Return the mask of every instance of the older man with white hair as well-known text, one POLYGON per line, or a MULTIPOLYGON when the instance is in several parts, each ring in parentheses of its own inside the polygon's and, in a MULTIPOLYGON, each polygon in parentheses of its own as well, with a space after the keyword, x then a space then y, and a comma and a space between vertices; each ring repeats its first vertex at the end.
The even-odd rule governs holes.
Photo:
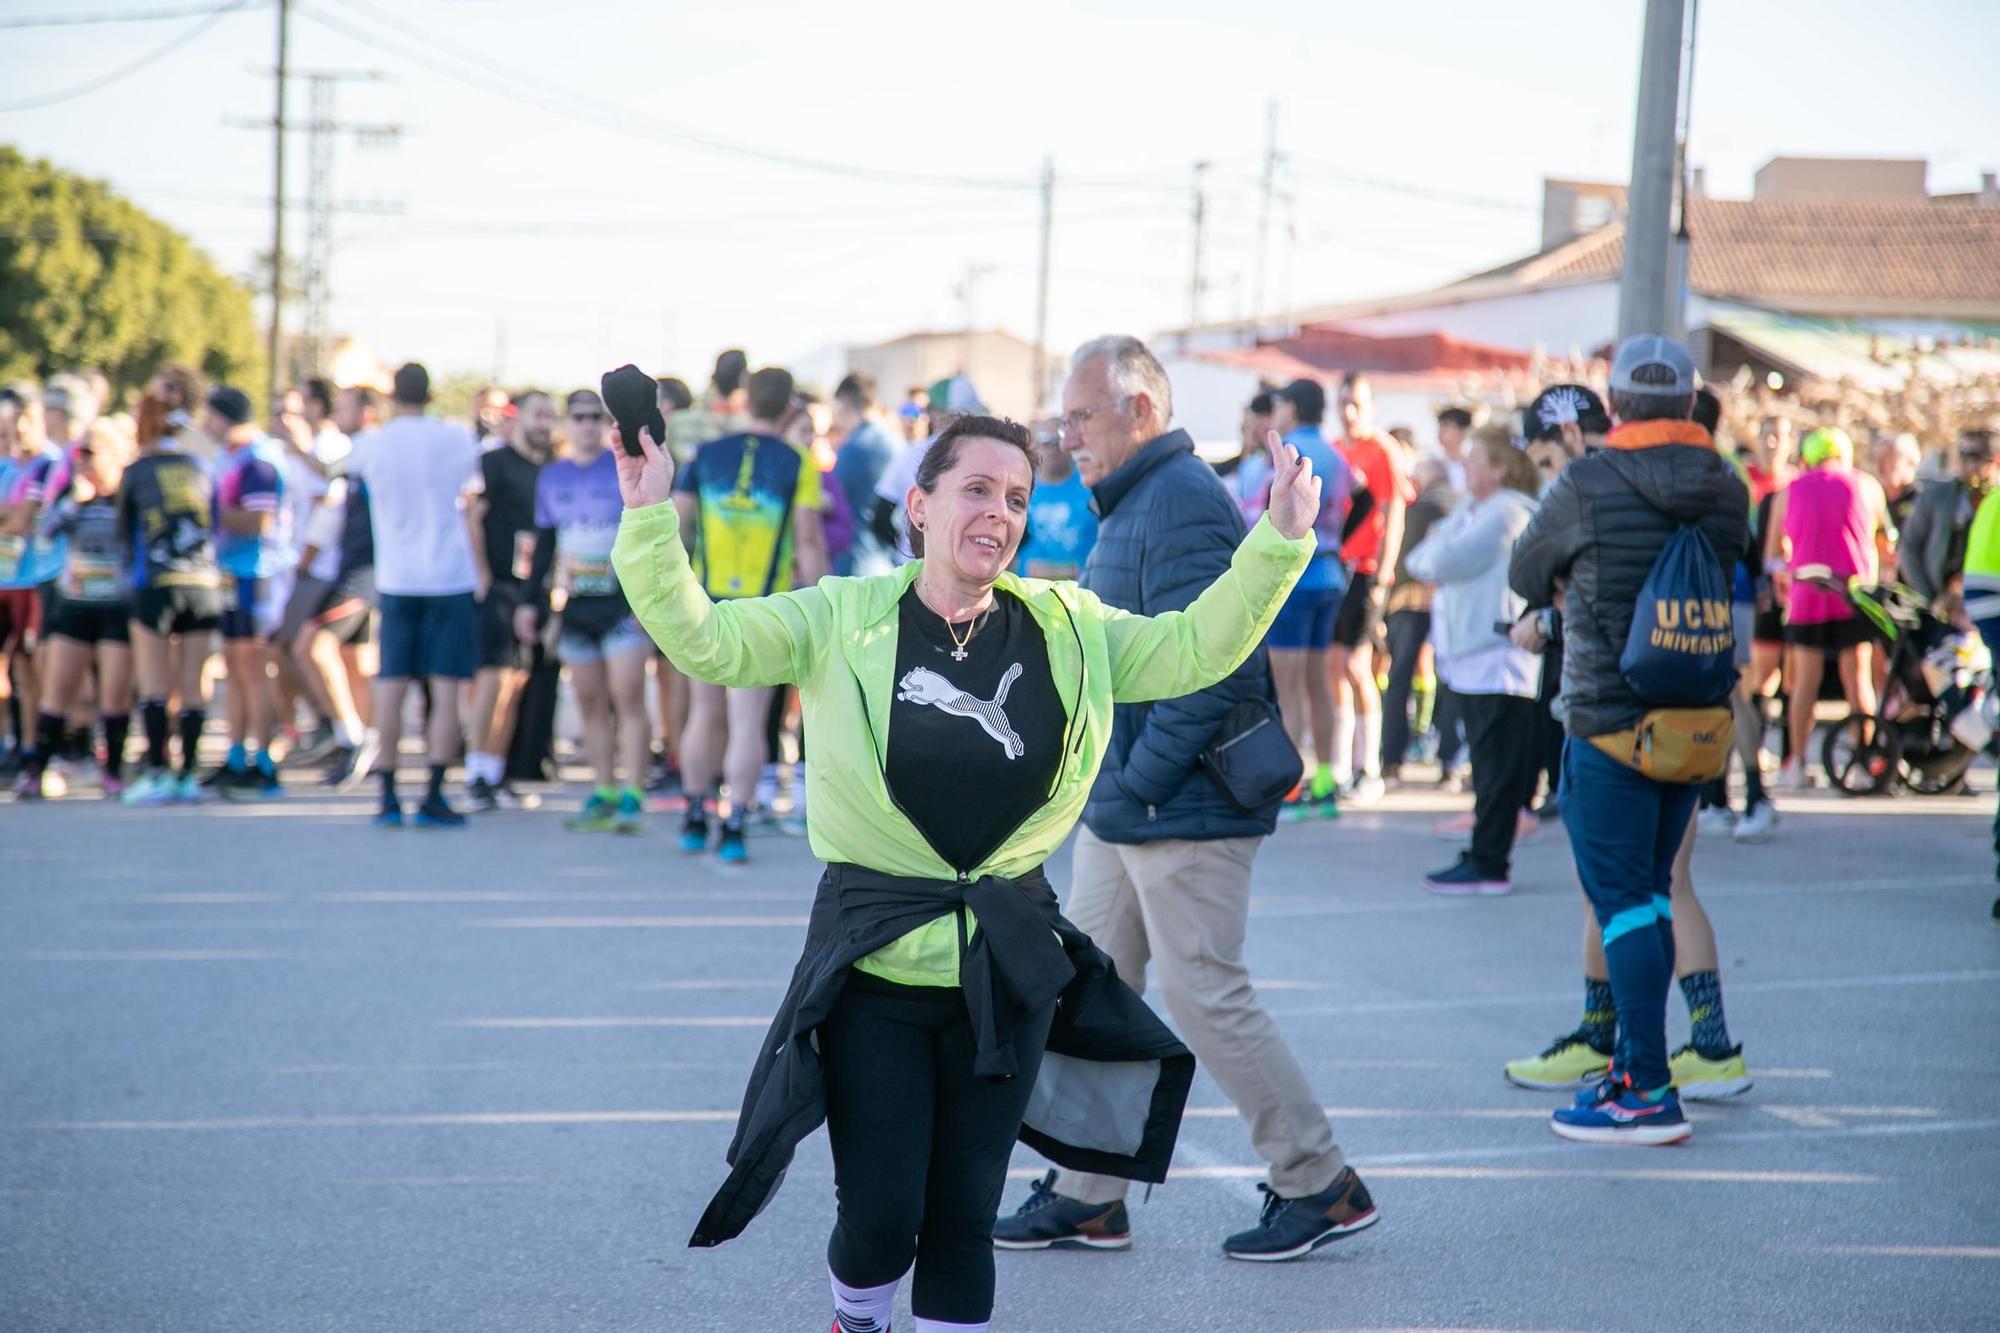
MULTIPOLYGON (((1067 915, 1111 956, 1124 980, 1143 990, 1148 962, 1179 1033, 1248 1123, 1255 1148, 1271 1165, 1261 1223, 1223 1241, 1228 1257, 1268 1261, 1294 1258, 1378 1220, 1367 1190, 1343 1160, 1321 1102, 1251 986, 1243 955, 1252 859, 1273 828, 1283 790, 1298 776, 1296 754, 1277 794, 1246 809, 1202 765, 1203 752, 1242 724, 1232 716, 1245 701, 1274 699, 1268 658, 1261 647, 1229 678, 1197 694, 1146 704, 1118 704, 1109 744, 1078 835, 1067 915)), ((1237 505, 1183 430, 1171 429, 1172 393, 1164 368, 1139 339, 1109 335, 1077 350, 1063 394, 1062 445, 1094 494, 1101 527, 1079 582, 1110 606, 1149 616, 1182 609, 1227 568, 1245 530, 1237 505)), ((1013 1216, 998 1219, 994 1244, 1006 1249, 1123 1248, 1132 1243, 1122 1179, 1052 1170, 1013 1216)))

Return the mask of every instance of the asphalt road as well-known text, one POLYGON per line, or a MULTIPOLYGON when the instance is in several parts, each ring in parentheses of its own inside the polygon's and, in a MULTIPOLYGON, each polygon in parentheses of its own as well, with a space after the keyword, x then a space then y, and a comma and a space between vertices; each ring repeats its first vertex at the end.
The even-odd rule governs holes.
MULTIPOLYGON (((833 1200, 824 1136, 807 1141, 781 1195, 743 1238, 712 1252, 683 1244, 713 1186, 751 1054, 798 949, 815 871, 802 840, 762 839, 741 869, 680 855, 664 817, 641 839, 564 833, 560 809, 489 817, 468 832, 373 831, 363 801, 291 798, 281 805, 135 811, 78 799, 0 810, 0 1329, 8 1333, 645 1330, 820 1330, 829 1322, 822 1254, 833 1200)), ((1499 1067, 1575 1024, 1579 903, 1559 831, 1522 853, 1512 898, 1442 902, 1420 892, 1414 876, 1450 858, 1428 826, 1453 800, 1397 795, 1377 810, 1280 830, 1258 860, 1251 947, 1254 971, 1384 1212, 1381 1226, 1299 1263, 1264 1267, 1224 1261, 1218 1241, 1256 1218, 1258 1166, 1243 1128, 1204 1077, 1182 1136, 1177 1177, 1133 1209, 1138 1244, 1127 1254, 1002 1254, 997 1330, 1659 1329, 2000 1329, 2000 945, 1987 826, 1991 800, 1793 801, 1772 845, 1703 844, 1696 874, 1720 935, 1728 1012, 1758 1082, 1736 1105, 1696 1108, 1693 1144, 1658 1151, 1566 1144, 1545 1128, 1552 1099, 1505 1085, 1499 1067)), ((1042 1163, 1021 1149, 1009 1207, 1042 1163)))

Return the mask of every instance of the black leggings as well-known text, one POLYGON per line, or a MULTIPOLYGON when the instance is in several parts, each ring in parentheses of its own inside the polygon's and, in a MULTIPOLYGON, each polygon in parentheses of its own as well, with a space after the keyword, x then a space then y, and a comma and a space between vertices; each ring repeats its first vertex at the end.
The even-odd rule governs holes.
POLYGON ((972 1072, 975 1043, 962 991, 955 987, 904 986, 854 971, 819 1034, 827 1100, 827 1122, 837 1185, 838 1219, 828 1245, 828 1265, 843 1284, 866 1288, 896 1283, 915 1261, 913 1313, 947 1323, 982 1323, 991 1317, 995 1285, 992 1233, 1011 1152, 1040 1061, 1053 1009, 1024 1023, 1016 1038, 1020 1075, 1005 1081, 977 1078, 972 1072))

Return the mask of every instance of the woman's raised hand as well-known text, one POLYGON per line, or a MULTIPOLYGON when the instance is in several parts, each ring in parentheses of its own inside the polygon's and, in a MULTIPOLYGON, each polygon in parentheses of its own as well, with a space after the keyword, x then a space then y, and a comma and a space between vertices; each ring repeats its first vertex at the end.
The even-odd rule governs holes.
POLYGON ((1302 457, 1296 448, 1284 443, 1278 431, 1267 432, 1267 447, 1273 471, 1267 513, 1274 525, 1285 537, 1295 540, 1309 534, 1320 510, 1322 479, 1314 475, 1310 461, 1302 457))
POLYGON ((641 426, 639 435, 640 455, 634 456, 625 451, 620 431, 614 427, 610 433, 610 448, 614 451, 618 481, 626 508, 643 508, 666 501, 671 497, 674 469, 672 458, 660 444, 652 439, 648 429, 641 426))

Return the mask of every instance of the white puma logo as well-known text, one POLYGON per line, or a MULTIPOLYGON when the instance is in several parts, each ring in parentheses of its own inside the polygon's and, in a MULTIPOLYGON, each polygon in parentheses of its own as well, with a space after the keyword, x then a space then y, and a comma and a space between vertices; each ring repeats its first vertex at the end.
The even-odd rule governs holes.
POLYGON ((1004 710, 1004 704, 1012 685, 1022 672, 1022 666, 1016 662, 1005 671, 992 701, 981 700, 957 687, 937 672, 921 667, 911 669, 899 683, 898 700, 935 706, 945 713, 974 719, 990 737, 999 742, 1010 760, 1023 757, 1026 745, 1011 726, 1004 710))

